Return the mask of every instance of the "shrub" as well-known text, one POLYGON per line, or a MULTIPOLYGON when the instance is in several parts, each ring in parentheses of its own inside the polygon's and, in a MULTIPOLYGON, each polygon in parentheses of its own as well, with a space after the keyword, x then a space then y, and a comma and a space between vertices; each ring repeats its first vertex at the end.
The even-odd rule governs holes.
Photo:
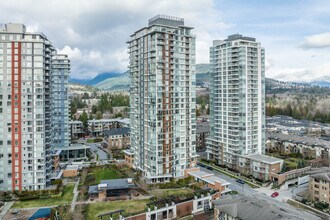
POLYGON ((316 202, 318 203, 314 203, 314 207, 321 210, 325 209, 329 207, 329 204, 321 202, 316 202))
POLYGON ((96 138, 92 141, 97 142, 102 142, 104 140, 101 138, 96 138))

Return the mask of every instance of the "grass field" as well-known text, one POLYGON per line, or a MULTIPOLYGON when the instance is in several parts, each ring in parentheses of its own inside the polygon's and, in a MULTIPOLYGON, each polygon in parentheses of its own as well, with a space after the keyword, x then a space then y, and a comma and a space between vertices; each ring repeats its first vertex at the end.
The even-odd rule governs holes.
POLYGON ((68 184, 64 189, 64 190, 63 194, 61 198, 57 198, 39 199, 23 201, 16 202, 12 207, 13 208, 22 208, 39 207, 50 206, 66 204, 70 204, 73 198, 73 192, 74 184, 68 184))
POLYGON ((95 177, 96 183, 100 183, 101 180, 111 179, 124 178, 120 173, 113 168, 111 167, 94 167, 96 168, 92 168, 92 175, 95 177))
POLYGON ((190 189, 186 188, 181 188, 177 189, 162 189, 152 190, 148 192, 156 197, 160 198, 164 198, 172 196, 183 196, 191 194, 192 195, 194 191, 190 189))
POLYGON ((298 165, 298 162, 299 158, 288 158, 283 160, 285 161, 285 162, 287 166, 290 170, 297 169, 298 165))
POLYGON ((142 212, 148 207, 145 205, 151 201, 147 199, 144 200, 130 200, 118 201, 102 202, 92 203, 88 205, 87 212, 87 220, 92 220, 99 219, 98 215, 109 212, 119 210, 124 210, 124 214, 128 215, 129 214, 134 214, 140 212, 142 212))

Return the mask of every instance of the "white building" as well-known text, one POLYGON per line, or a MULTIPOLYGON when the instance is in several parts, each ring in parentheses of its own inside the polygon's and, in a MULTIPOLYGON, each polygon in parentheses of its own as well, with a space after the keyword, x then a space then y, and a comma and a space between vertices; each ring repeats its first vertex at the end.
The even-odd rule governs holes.
POLYGON ((83 137, 85 133, 84 128, 83 122, 81 121, 69 121, 70 130, 71 136, 71 140, 77 139, 83 137))
MULTIPOLYGON (((45 35, 41 33, 32 33, 26 32, 25 26, 21 24, 6 24, 0 26, 0 191, 23 190, 38 190, 43 189, 48 185, 54 165, 52 154, 53 145, 56 135, 61 135, 62 130, 53 124, 54 117, 52 115, 55 110, 51 108, 58 104, 52 101, 52 90, 57 91, 61 95, 62 89, 58 90, 52 84, 58 79, 52 78, 52 64, 55 52, 56 53, 55 49, 45 35)), ((57 111, 58 115, 62 115, 62 111, 65 105, 61 103, 62 109, 57 111)), ((64 90, 65 83, 59 83, 64 90)))
POLYGON ((210 126, 211 128, 210 135, 207 141, 207 151, 208 159, 214 160, 219 164, 235 167, 238 159, 235 155, 246 155, 260 153, 264 154, 265 148, 265 68, 264 48, 253 38, 236 34, 230 36, 225 40, 215 40, 210 50, 211 75, 210 96, 210 126))
POLYGON ((195 37, 191 32, 191 27, 184 26, 184 19, 163 15, 159 15, 149 20, 148 26, 141 29, 132 34, 129 42, 130 66, 130 110, 131 146, 135 153, 134 167, 140 169, 151 182, 166 181, 170 178, 183 176, 185 168, 194 167, 196 160, 195 148, 196 142, 196 118, 195 111, 196 107, 195 90, 195 37))

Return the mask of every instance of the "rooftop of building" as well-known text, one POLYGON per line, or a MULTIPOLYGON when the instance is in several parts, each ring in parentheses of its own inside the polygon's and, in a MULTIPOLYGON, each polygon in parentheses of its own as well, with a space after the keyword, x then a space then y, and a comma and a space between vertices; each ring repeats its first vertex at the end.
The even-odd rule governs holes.
POLYGON ((311 146, 320 146, 326 148, 330 148, 330 141, 329 141, 315 137, 301 136, 289 134, 283 134, 281 133, 277 134, 271 133, 267 133, 267 138, 270 139, 274 139, 282 141, 286 141, 291 142, 297 144, 303 144, 311 146))
POLYGON ((321 173, 310 175, 312 178, 325 181, 328 182, 330 182, 330 172, 325 172, 327 173, 321 173))
POLYGON ((213 185, 215 185, 215 182, 221 183, 222 186, 225 186, 231 184, 225 180, 220 178, 216 176, 212 173, 208 173, 200 170, 194 170, 196 171, 192 171, 188 172, 188 174, 205 182, 209 183, 213 185))
POLYGON ((78 120, 72 120, 68 122, 70 123, 68 124, 83 124, 83 122, 78 120))
POLYGON ((131 149, 126 149, 122 151, 124 152, 124 153, 128 155, 132 155, 131 156, 135 154, 133 150, 131 149))
POLYGON ((65 169, 66 170, 79 170, 79 165, 67 165, 65 169))
POLYGON ((68 146, 65 148, 61 149, 62 151, 73 150, 81 150, 90 149, 90 146, 78 143, 74 143, 76 144, 72 144, 68 146))
POLYGON ((160 14, 153 17, 154 18, 149 19, 148 24, 148 26, 155 25, 159 25, 172 26, 176 27, 180 26, 184 26, 184 19, 179 17, 172 16, 160 14))
POLYGON ((126 135, 130 133, 130 128, 124 127, 122 128, 114 128, 107 131, 104 131, 104 135, 107 136, 122 135, 126 135))
POLYGON ((196 126, 196 132, 197 134, 210 132, 210 123, 206 121, 197 121, 196 126))
POLYGON ((127 189, 131 189, 136 187, 131 178, 126 178, 122 179, 115 179, 105 180, 101 180, 100 184, 96 185, 89 186, 89 188, 88 193, 91 194, 97 193, 102 190, 100 189, 101 187, 103 191, 104 190, 110 190, 127 189))
POLYGON ((226 41, 241 40, 251 41, 255 42, 256 40, 255 38, 244 36, 240 34, 232 34, 234 35, 229 35, 227 39, 224 40, 226 41))
POLYGON ((305 120, 301 120, 295 119, 289 116, 281 115, 276 115, 271 117, 267 116, 266 118, 267 126, 273 125, 277 125, 291 127, 297 127, 312 128, 316 127, 323 128, 330 128, 330 124, 328 123, 322 123, 313 121, 305 120))
POLYGON ((128 124, 130 123, 130 119, 128 118, 116 118, 112 119, 102 119, 92 120, 88 120, 88 123, 101 123, 114 122, 118 122, 128 124))
POLYGON ((212 201, 216 209, 218 209, 234 218, 249 220, 280 220, 300 220, 307 219, 311 220, 318 219, 322 219, 315 215, 293 207, 285 203, 279 202, 278 201, 264 198, 262 195, 244 195, 240 194, 238 195, 234 195, 224 196, 217 200, 212 201))
POLYGON ((49 42, 46 36, 41 32, 27 32, 26 30, 26 26, 24 24, 18 23, 5 23, 7 24, 0 23, 0 32, 3 33, 16 34, 33 35, 38 35, 42 37, 42 39, 47 40, 47 42, 49 42))
POLYGON ((261 154, 253 154, 249 155, 243 155, 240 157, 248 158, 252 160, 265 163, 270 164, 283 163, 283 159, 278 158, 265 155, 261 154))

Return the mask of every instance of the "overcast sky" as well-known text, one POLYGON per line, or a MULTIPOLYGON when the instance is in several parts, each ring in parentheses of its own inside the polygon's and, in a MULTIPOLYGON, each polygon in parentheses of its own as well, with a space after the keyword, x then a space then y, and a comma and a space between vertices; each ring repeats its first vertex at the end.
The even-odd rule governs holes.
POLYGON ((330 82, 330 0, 275 0, 271 1, 253 0, 134 0, 13 0, 1 1, 0 12, 0 23, 24 23, 30 31, 39 31, 44 33, 54 44, 59 51, 70 55, 72 66, 72 78, 90 78, 102 72, 122 72, 126 70, 128 65, 128 58, 126 41, 133 32, 147 25, 148 19, 158 14, 166 14, 184 18, 186 25, 194 27, 197 43, 197 63, 209 63, 209 47, 214 39, 224 39, 231 34, 238 33, 256 38, 266 50, 266 76, 280 80, 303 81, 310 81, 327 78, 330 82))

